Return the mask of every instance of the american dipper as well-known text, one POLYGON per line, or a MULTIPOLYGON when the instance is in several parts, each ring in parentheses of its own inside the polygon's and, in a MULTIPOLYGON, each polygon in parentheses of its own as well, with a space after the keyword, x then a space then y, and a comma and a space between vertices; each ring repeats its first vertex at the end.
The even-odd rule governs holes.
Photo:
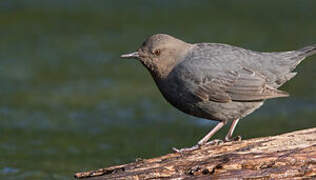
POLYGON ((196 149, 207 143, 210 138, 227 123, 232 121, 232 124, 225 138, 225 141, 233 141, 232 134, 239 120, 263 105, 264 100, 273 98, 290 96, 287 92, 277 89, 282 85, 296 75, 295 68, 303 59, 316 53, 316 44, 297 50, 281 52, 259 52, 225 44, 215 43, 202 43, 190 44, 166 34, 156 34, 147 38, 136 52, 122 55, 121 58, 137 58, 148 69, 162 94, 167 101, 178 109, 187 114, 206 119, 220 121, 215 127, 193 147, 189 148, 178 149, 174 148, 175 151, 180 152, 196 149))

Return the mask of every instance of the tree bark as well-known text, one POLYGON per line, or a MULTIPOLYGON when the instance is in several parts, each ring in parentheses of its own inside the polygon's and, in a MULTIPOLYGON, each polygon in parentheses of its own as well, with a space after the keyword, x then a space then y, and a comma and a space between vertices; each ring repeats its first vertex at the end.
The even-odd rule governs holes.
POLYGON ((112 179, 161 179, 165 178, 176 179, 193 179, 197 178, 202 179, 289 179, 316 178, 316 128, 312 128, 293 132, 277 136, 265 137, 252 139, 235 142, 229 142, 218 145, 207 145, 203 146, 199 149, 193 151, 182 153, 172 153, 157 158, 140 160, 127 164, 110 167, 92 171, 76 173, 74 177, 91 180, 112 179))

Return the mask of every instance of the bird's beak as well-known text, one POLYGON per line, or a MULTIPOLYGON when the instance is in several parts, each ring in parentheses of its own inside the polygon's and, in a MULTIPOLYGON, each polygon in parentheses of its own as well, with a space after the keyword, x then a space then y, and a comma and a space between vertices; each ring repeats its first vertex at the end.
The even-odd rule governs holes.
POLYGON ((139 54, 137 51, 132 53, 126 54, 124 54, 119 57, 129 59, 134 58, 139 58, 139 54))

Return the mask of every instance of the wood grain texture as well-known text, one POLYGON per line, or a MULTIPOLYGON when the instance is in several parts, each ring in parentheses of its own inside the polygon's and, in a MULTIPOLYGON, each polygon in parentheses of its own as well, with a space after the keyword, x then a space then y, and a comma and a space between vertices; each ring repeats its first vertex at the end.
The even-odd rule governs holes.
POLYGON ((92 171, 76 173, 74 177, 91 180, 112 179, 178 179, 265 179, 296 179, 309 178, 316 179, 316 128, 292 132, 282 135, 245 140, 237 142, 230 142, 218 145, 206 145, 197 150, 180 154, 181 153, 172 153, 160 157, 149 159, 138 160, 132 163, 110 167, 92 171))

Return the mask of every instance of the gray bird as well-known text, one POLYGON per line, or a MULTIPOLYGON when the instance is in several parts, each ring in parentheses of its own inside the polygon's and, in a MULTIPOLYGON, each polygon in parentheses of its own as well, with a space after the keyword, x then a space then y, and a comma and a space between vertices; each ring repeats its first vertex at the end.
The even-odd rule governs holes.
POLYGON ((297 50, 281 52, 259 52, 225 44, 215 43, 202 43, 190 44, 166 34, 156 34, 146 39, 137 51, 129 54, 122 55, 121 58, 134 58, 139 60, 148 69, 162 94, 167 101, 178 109, 187 114, 206 119, 220 121, 215 127, 193 147, 189 148, 178 149, 174 148, 175 151, 180 152, 196 149, 207 143, 210 138, 227 123, 232 121, 232 124, 225 138, 225 141, 233 141, 232 134, 239 120, 261 107, 266 99, 290 96, 287 92, 277 89, 297 74, 293 71, 298 64, 307 57, 316 53, 316 44, 297 50))

